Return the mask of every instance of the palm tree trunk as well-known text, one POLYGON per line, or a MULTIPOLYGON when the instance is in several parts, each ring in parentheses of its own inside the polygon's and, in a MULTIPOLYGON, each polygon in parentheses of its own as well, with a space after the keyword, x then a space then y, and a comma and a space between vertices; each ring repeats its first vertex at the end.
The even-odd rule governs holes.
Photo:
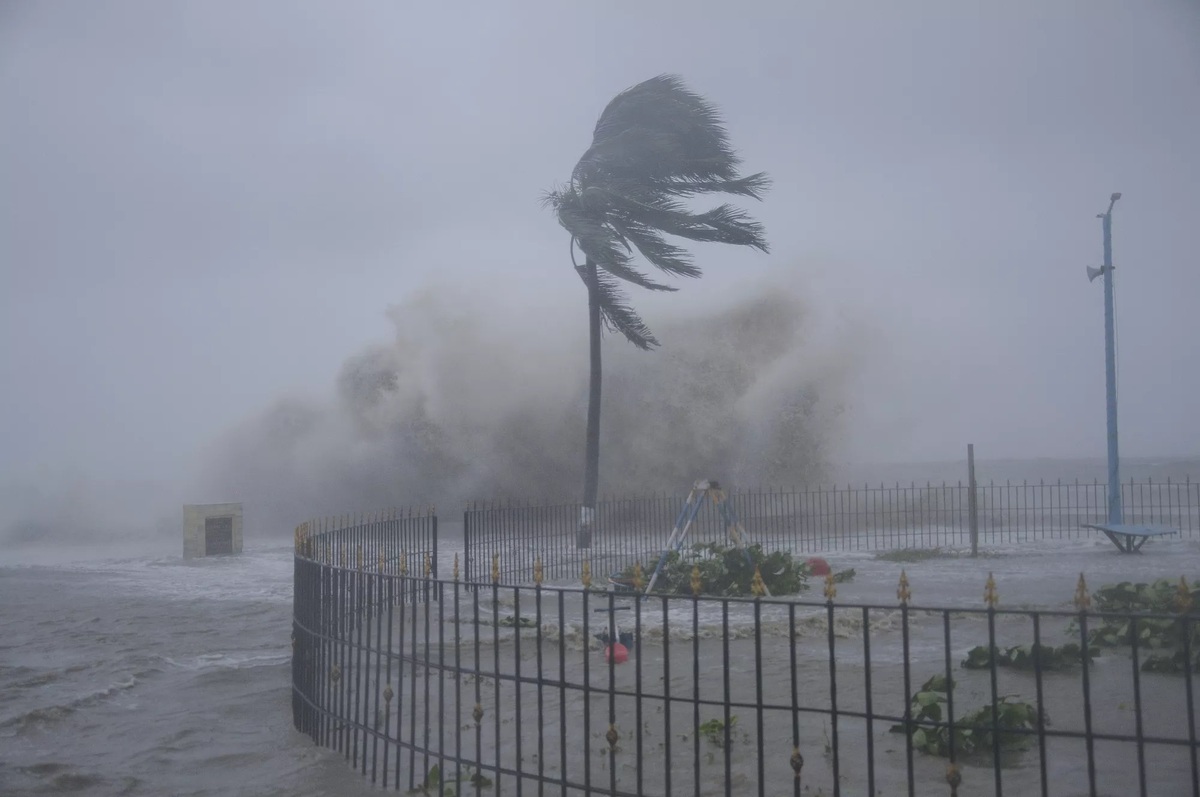
POLYGON ((586 440, 584 488, 580 524, 577 536, 577 548, 590 548, 598 493, 600 415, 602 369, 601 364, 601 322, 599 297, 597 287, 597 266, 591 259, 587 259, 585 266, 588 275, 590 366, 589 392, 586 440))

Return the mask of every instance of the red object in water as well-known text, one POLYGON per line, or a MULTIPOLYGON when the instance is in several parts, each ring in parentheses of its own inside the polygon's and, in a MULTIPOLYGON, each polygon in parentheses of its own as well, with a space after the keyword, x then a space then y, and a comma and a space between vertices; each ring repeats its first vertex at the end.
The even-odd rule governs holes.
POLYGON ((830 566, 824 558, 820 557, 813 557, 808 559, 808 564, 812 574, 818 576, 824 576, 830 574, 831 570, 830 566))
POLYGON ((618 642, 605 647, 605 657, 607 662, 619 664, 627 662, 628 658, 628 650, 625 645, 618 642))

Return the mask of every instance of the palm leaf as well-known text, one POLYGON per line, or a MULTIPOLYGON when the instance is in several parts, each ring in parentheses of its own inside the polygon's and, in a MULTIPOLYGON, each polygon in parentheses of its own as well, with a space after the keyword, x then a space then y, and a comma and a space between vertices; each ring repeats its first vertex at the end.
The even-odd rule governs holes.
POLYGON ((602 314, 606 327, 620 332, 639 348, 650 348, 658 344, 617 287, 619 279, 651 290, 675 290, 671 287, 654 281, 633 266, 635 251, 658 269, 673 276, 698 277, 702 273, 685 249, 667 241, 665 235, 694 241, 728 243, 768 251, 764 228, 744 211, 726 203, 702 212, 693 211, 681 200, 699 195, 721 193, 760 199, 770 183, 765 173, 739 176, 740 159, 730 145, 727 132, 716 108, 684 85, 677 75, 659 75, 622 91, 608 103, 594 127, 592 144, 575 166, 569 186, 547 195, 546 200, 585 257, 596 266, 602 314))
POLYGON ((597 171, 613 176, 629 176, 637 178, 692 178, 702 180, 734 180, 740 160, 732 148, 716 108, 698 95, 688 90, 677 75, 659 75, 621 92, 606 106, 595 126, 592 145, 579 161, 576 170, 581 177, 597 171))
POLYGON ((666 241, 659 231, 633 219, 614 219, 609 222, 623 239, 637 249, 652 265, 669 274, 693 278, 701 276, 701 270, 692 263, 691 255, 684 249, 666 241))
POLYGON ((760 172, 746 177, 727 180, 706 180, 689 178, 683 179, 671 179, 655 181, 654 187, 663 193, 679 196, 692 196, 705 193, 725 193, 750 197, 756 199, 761 199, 763 193, 770 187, 771 181, 765 173, 760 172))
MULTIPOLYGON (((600 309, 601 318, 606 328, 612 331, 621 333, 627 340, 640 349, 647 350, 659 346, 658 342, 642 319, 630 306, 627 298, 620 290, 616 281, 602 270, 597 269, 597 278, 596 291, 600 309)), ((580 265, 575 268, 586 286, 589 282, 586 265, 580 265)))
POLYGON ((625 237, 595 214, 587 211, 577 193, 568 191, 549 196, 549 201, 556 206, 559 223, 571 233, 573 244, 578 246, 587 258, 612 275, 646 289, 660 291, 676 291, 675 287, 656 282, 632 267, 631 247, 625 237))

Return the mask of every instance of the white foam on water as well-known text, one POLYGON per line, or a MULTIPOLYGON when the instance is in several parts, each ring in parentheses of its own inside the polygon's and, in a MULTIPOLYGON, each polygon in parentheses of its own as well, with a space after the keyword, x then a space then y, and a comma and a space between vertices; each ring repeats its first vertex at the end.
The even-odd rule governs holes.
POLYGON ((283 653, 269 653, 242 651, 240 652, 230 652, 208 653, 185 659, 177 659, 163 655, 159 657, 171 666, 184 670, 195 672, 217 669, 245 669, 266 666, 277 666, 291 661, 291 651, 283 653))
POLYGON ((17 564, 16 569, 48 569, 101 576, 112 586, 142 594, 185 600, 267 601, 273 603, 290 603, 292 599, 293 553, 291 545, 248 549, 239 555, 187 560, 181 556, 157 557, 131 557, 59 562, 48 564, 40 561, 17 564))

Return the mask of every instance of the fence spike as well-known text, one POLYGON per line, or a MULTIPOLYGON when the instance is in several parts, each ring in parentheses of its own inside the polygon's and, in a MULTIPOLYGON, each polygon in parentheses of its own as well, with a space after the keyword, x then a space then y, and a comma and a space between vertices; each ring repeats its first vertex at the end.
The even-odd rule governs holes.
POLYGON ((990 570, 985 586, 984 599, 985 603, 989 609, 995 609, 998 603, 998 597, 995 580, 990 570))
POLYGON ((499 554, 494 553, 492 559, 491 575, 493 584, 498 584, 500 580, 500 565, 499 567, 500 558, 499 554))
POLYGON ((761 598, 765 594, 766 590, 762 577, 759 565, 756 563, 750 586, 752 595, 757 598, 761 598))
POLYGON ((1185 577, 1181 575, 1174 602, 1176 608, 1181 614, 1189 611, 1192 605, 1192 599, 1191 590, 1185 577))
POLYGON ((958 766, 954 763, 949 763, 946 769, 946 780, 950 788, 950 797, 957 797, 958 793, 958 788, 962 781, 962 777, 958 766))
POLYGON ((1091 600, 1083 573, 1081 572, 1078 580, 1073 602, 1080 612, 1085 612, 1090 608, 1091 600))
POLYGON ((581 581, 585 589, 590 589, 592 584, 592 576, 590 562, 585 559, 582 564, 581 581))
POLYGON ((834 576, 831 570, 825 577, 824 595, 828 602, 832 602, 836 596, 837 593, 834 576))
POLYGON ((453 561, 452 576, 454 581, 457 582, 459 579, 459 554, 455 552, 453 561))
POLYGON ((533 571, 534 575, 534 581, 536 586, 540 587, 543 582, 543 563, 540 555, 538 555, 534 563, 534 567, 533 571))
POLYGON ((424 567, 424 574, 426 578, 430 578, 432 576, 433 568, 431 554, 427 552, 425 556, 424 567))
POLYGON ((644 574, 640 563, 635 563, 633 570, 633 585, 636 592, 641 592, 644 581, 643 579, 644 574))
POLYGON ((699 596, 701 592, 702 584, 701 574, 698 565, 694 565, 692 571, 690 579, 690 586, 694 596, 699 596))
POLYGON ((902 569, 898 584, 897 597, 902 605, 907 605, 911 597, 911 591, 905 569, 902 569))
POLYGON ((408 572, 407 553, 403 548, 400 552, 399 565, 399 571, 402 576, 406 576, 408 572))

